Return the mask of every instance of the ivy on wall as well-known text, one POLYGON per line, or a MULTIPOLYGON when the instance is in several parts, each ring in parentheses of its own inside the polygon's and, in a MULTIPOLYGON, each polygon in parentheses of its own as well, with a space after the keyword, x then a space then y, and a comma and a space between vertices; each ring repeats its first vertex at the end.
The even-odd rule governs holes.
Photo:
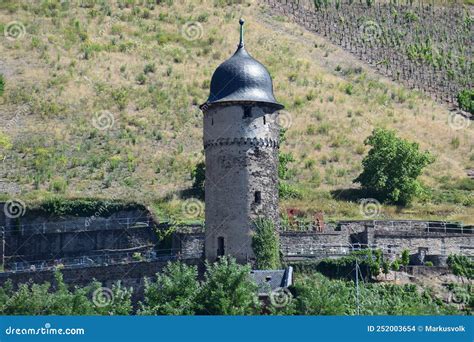
POLYGON ((280 267, 279 246, 279 239, 272 221, 260 218, 254 222, 255 226, 255 233, 252 238, 252 247, 256 257, 256 269, 277 269, 280 267))

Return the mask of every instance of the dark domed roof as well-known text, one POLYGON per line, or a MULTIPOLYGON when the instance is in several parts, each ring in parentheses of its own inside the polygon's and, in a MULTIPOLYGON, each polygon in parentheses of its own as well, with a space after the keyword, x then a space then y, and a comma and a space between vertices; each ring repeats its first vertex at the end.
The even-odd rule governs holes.
POLYGON ((210 87, 210 95, 206 103, 201 106, 201 108, 209 105, 230 102, 244 102, 248 101, 265 103, 280 109, 284 107, 277 102, 273 94, 273 86, 271 77, 268 71, 262 64, 251 57, 249 53, 245 50, 243 42, 243 20, 241 20, 241 39, 237 50, 232 57, 220 65, 213 74, 210 87))

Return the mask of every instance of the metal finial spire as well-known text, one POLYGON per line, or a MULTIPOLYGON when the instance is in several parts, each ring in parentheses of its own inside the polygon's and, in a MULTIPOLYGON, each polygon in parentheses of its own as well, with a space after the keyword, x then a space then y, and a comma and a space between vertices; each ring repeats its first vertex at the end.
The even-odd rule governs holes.
POLYGON ((239 21, 240 27, 240 41, 238 47, 240 48, 244 47, 244 27, 245 20, 242 18, 241 17, 239 21))

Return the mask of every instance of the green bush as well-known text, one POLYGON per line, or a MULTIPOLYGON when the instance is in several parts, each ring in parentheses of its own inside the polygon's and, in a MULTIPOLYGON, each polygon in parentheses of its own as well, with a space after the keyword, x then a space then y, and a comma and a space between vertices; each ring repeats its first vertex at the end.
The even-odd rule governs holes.
POLYGON ((0 288, 0 314, 5 315, 130 315, 132 310, 131 301, 131 296, 132 290, 124 288, 119 281, 106 291, 110 291, 112 300, 108 300, 109 297, 103 297, 100 283, 95 281, 84 287, 76 287, 71 291, 64 282, 62 274, 58 270, 55 274, 55 285, 53 288, 50 283, 39 284, 27 283, 19 285, 18 289, 14 290, 11 280, 0 288), (95 305, 98 300, 101 305, 95 305))
MULTIPOLYGON (((368 283, 359 282, 359 309, 361 315, 429 315, 456 314, 460 313, 456 308, 445 304, 428 291, 420 291, 416 285, 403 285, 368 283)), ((353 315, 357 313, 356 296, 356 289, 353 282, 338 280, 331 280, 316 273, 310 276, 297 277, 294 285, 291 290, 294 296, 294 313, 300 315, 353 315)))
POLYGON ((156 281, 152 282, 147 279, 145 281, 144 302, 140 304, 140 308, 137 314, 146 315, 190 315, 194 314, 197 306, 196 298, 200 289, 200 285, 197 279, 197 268, 194 266, 189 266, 180 262, 171 263, 170 261, 161 273, 157 273, 156 277, 156 281))
POLYGON ((5 84, 4 76, 1 73, 0 76, 0 96, 2 96, 4 92, 5 84))
POLYGON ((205 192, 205 163, 203 162, 199 162, 194 168, 191 173, 191 178, 193 182, 192 188, 197 192, 197 194, 201 199, 204 198, 205 192))
POLYGON ((378 276, 382 267, 383 259, 380 251, 376 251, 373 254, 371 249, 352 252, 349 256, 338 258, 327 258, 320 261, 316 268, 317 271, 328 277, 336 278, 355 279, 355 272, 356 262, 358 263, 360 271, 362 277, 367 279, 378 276))
POLYGON ((360 183, 365 189, 374 194, 378 199, 404 205, 410 203, 414 198, 422 193, 422 186, 416 179, 421 175, 423 168, 431 163, 435 160, 429 152, 419 152, 419 145, 400 138, 396 136, 394 131, 382 129, 375 129, 370 136, 366 139, 365 144, 373 146, 363 161, 363 172, 353 181, 360 183))
POLYGON ((458 93, 457 98, 459 105, 460 108, 472 114, 474 114, 474 88, 472 89, 465 89, 458 93))
POLYGON ((448 258, 447 262, 449 266, 455 275, 465 277, 469 279, 474 279, 474 263, 469 257, 461 255, 451 254, 448 258))
POLYGON ((207 270, 205 275, 205 279, 198 297, 198 308, 197 313, 203 315, 250 315, 260 313, 260 304, 258 298, 258 286, 250 279, 250 266, 246 265, 244 266, 237 264, 235 260, 231 258, 225 257, 213 264, 207 264, 207 270))
POLYGON ((402 252, 401 260, 401 264, 406 267, 407 265, 408 267, 410 260, 410 256, 409 251, 408 249, 404 249, 402 252))
POLYGON ((255 221, 255 232, 252 238, 252 246, 256 259, 256 265, 257 269, 277 269, 280 267, 279 246, 279 238, 272 221, 265 219, 259 219, 255 221))

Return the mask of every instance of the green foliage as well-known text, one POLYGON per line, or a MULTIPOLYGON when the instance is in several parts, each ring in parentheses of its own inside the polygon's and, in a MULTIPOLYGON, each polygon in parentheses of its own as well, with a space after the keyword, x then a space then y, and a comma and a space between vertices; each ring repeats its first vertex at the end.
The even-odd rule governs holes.
POLYGON ((278 269, 280 266, 279 247, 279 239, 272 221, 260 218, 255 221, 255 233, 252 238, 252 247, 256 257, 256 265, 257 269, 278 269))
POLYGON ((98 298, 97 293, 100 293, 101 283, 94 281, 90 285, 83 287, 76 287, 70 290, 63 280, 62 274, 58 271, 55 274, 55 285, 53 288, 50 283, 38 284, 28 283, 19 285, 19 288, 15 292, 11 282, 7 282, 0 290, 0 314, 5 315, 126 315, 130 314, 132 309, 131 302, 131 289, 123 288, 119 282, 112 286, 111 290, 111 299, 100 303, 101 305, 96 305, 92 297, 98 298))
POLYGON ((132 209, 137 208, 144 209, 141 205, 134 203, 130 203, 107 201, 91 199, 65 199, 61 197, 51 197, 42 203, 39 207, 39 209, 43 210, 47 213, 59 216, 67 215, 80 216, 88 216, 99 212, 101 216, 107 216, 107 214, 121 210, 132 209))
POLYGON ((451 254, 448 258, 447 262, 449 266, 455 275, 465 277, 469 279, 474 279, 474 263, 469 257, 461 255, 451 254))
POLYGON ((156 274, 156 281, 152 282, 146 279, 144 292, 145 302, 141 304, 141 308, 138 313, 144 315, 191 315, 195 313, 196 305, 196 298, 200 289, 200 285, 197 279, 197 268, 194 266, 188 266, 180 262, 170 263, 165 268, 162 273, 156 274))
POLYGON ((205 280, 198 297, 198 314, 207 315, 250 315, 259 313, 260 305, 257 294, 258 286, 250 279, 250 266, 246 265, 244 266, 237 264, 235 259, 224 257, 214 264, 207 264, 207 268, 205 276, 205 280))
POLYGON ((409 265, 410 259, 410 253, 408 249, 404 249, 402 252, 401 259, 401 264, 406 267, 407 266, 409 265))
MULTIPOLYGON (((279 197, 283 199, 296 198, 302 198, 301 193, 292 185, 287 182, 291 177, 292 173, 289 169, 288 164, 295 161, 294 156, 290 153, 284 153, 280 151, 278 156, 279 158, 278 170, 279 182, 278 187, 279 193, 279 197)), ((286 134, 286 129, 280 129, 280 144, 282 144, 286 141, 285 132, 286 134)))
POLYGON ((136 78, 136 82, 140 85, 142 85, 146 83, 147 78, 144 73, 140 73, 136 78))
POLYGON ((382 129, 375 129, 370 136, 366 139, 365 144, 373 146, 362 162, 364 170, 354 181, 359 183, 366 189, 374 193, 379 199, 383 201, 387 200, 397 204, 408 204, 417 196, 421 194, 422 188, 417 179, 422 172, 423 168, 433 162, 434 159, 429 152, 420 152, 418 144, 407 141, 396 136, 394 131, 382 129))
POLYGON ((279 189, 279 197, 282 199, 291 199, 291 198, 295 199, 299 199, 303 198, 299 190, 294 186, 283 181, 280 181, 278 191, 279 189))
POLYGON ((460 108, 472 114, 474 114, 474 88, 470 89, 465 89, 458 93, 457 98, 460 108))
POLYGON ((375 251, 373 254, 371 249, 352 252, 349 256, 338 258, 327 258, 320 261, 316 267, 317 271, 327 276, 337 278, 342 278, 355 279, 355 272, 356 262, 357 260, 362 277, 367 278, 367 279, 373 276, 378 276, 383 263, 382 251, 375 251))
POLYGON ((154 63, 149 63, 151 64, 146 64, 144 68, 144 74, 153 73, 156 71, 156 67, 154 63))
POLYGON ((391 266, 390 266, 393 271, 399 271, 400 269, 400 263, 401 263, 399 259, 395 259, 391 264, 391 266))
POLYGON ((0 96, 2 96, 4 92, 5 86, 5 82, 3 74, 0 74, 0 96))
POLYGON ((193 181, 193 183, 192 187, 198 194, 199 198, 204 198, 205 190, 205 163, 203 162, 199 162, 194 168, 191 173, 191 177, 193 181))
MULTIPOLYGON (((416 285, 375 284, 360 282, 359 287, 360 294, 359 298, 360 314, 365 315, 435 315, 460 313, 454 307, 446 305, 440 300, 436 299, 432 294, 426 291, 420 292, 416 285)), ((353 315, 357 313, 355 287, 353 282, 338 280, 331 280, 317 273, 310 276, 305 276, 296 279, 295 285, 292 289, 295 299, 295 310, 297 314, 306 315, 353 315)))

